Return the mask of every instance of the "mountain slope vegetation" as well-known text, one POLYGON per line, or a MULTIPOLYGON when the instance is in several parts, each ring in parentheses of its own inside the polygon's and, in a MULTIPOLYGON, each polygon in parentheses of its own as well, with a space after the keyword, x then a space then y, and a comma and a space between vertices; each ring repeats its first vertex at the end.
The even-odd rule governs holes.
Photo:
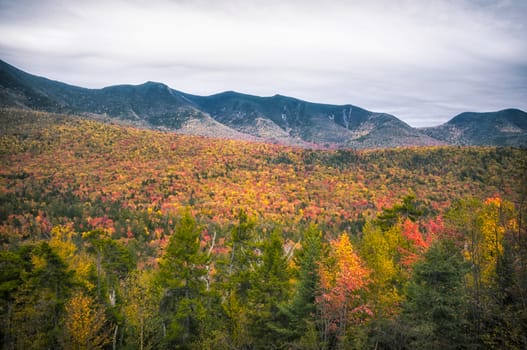
POLYGON ((312 150, 248 141, 235 141, 143 129, 67 115, 16 109, 0 109, 0 291, 1 343, 8 348, 120 348, 251 349, 284 348, 312 349, 369 348, 526 348, 527 338, 525 300, 527 248, 525 219, 527 157, 525 149, 485 147, 424 147, 360 151, 344 150, 312 150))
POLYGON ((73 86, 26 73, 0 60, 0 107, 17 107, 50 112, 71 113, 99 119, 104 118, 139 126, 162 130, 173 130, 183 133, 232 139, 255 140, 271 143, 309 148, 379 148, 404 146, 465 145, 525 146, 527 142, 525 135, 525 113, 517 110, 507 110, 493 113, 461 115, 445 125, 432 128, 415 129, 390 114, 372 112, 350 104, 334 105, 313 103, 286 96, 259 97, 230 91, 208 96, 196 96, 172 89, 161 83, 149 82, 139 85, 120 85, 97 89, 89 89, 73 86), (461 119, 467 119, 462 123, 457 123, 461 119))
POLYGON ((496 112, 479 113, 467 112, 457 115, 448 122, 440 126, 421 129, 423 132, 432 137, 450 144, 461 145, 492 145, 515 146, 525 146, 527 138, 527 113, 516 109, 508 109, 496 112))

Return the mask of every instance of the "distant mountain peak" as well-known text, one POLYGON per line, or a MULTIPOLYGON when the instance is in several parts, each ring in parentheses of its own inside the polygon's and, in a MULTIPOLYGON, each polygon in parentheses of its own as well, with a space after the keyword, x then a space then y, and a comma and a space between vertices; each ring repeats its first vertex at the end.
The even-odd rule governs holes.
POLYGON ((159 82, 151 81, 147 81, 142 84, 138 85, 138 87, 142 87, 149 88, 154 87, 159 88, 163 88, 167 89, 169 88, 166 84, 159 82))
POLYGON ((492 112, 464 112, 457 115, 447 122, 449 124, 456 124, 469 122, 476 121, 480 121, 488 119, 508 119, 517 117, 522 118, 526 113, 518 109, 510 108, 492 112))
POLYGON ((420 129, 425 133, 430 136, 450 144, 465 145, 486 145, 509 146, 527 146, 527 113, 518 109, 511 108, 493 112, 466 112, 458 114, 446 123, 439 126, 420 129))
POLYGON ((415 129, 390 114, 372 112, 351 104, 337 105, 314 103, 278 94, 268 97, 263 97, 231 91, 226 91, 208 96, 197 96, 172 89, 163 83, 151 81, 138 85, 118 85, 97 89, 86 89, 32 75, 0 61, 0 107, 14 107, 56 112, 90 115, 103 115, 148 127, 202 135, 263 141, 304 147, 375 148, 406 146, 439 145, 451 143, 460 144, 527 145, 527 139, 524 134, 527 123, 524 112, 512 109, 487 114, 465 113, 458 115, 448 123, 436 128, 415 129), (500 137, 488 137, 484 135, 493 134, 500 137))

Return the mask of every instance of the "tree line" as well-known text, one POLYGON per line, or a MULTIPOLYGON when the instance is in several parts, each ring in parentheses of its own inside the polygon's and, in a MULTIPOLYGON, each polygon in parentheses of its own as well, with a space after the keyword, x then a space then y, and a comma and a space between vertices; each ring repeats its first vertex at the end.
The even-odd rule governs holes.
POLYGON ((103 228, 78 233, 70 226, 53 226, 49 239, 13 244, 0 252, 0 283, 2 322, 1 338, 4 349, 36 349, 53 348, 76 349, 380 349, 465 349, 492 348, 523 349, 527 344, 527 231, 522 216, 525 210, 497 197, 485 200, 465 199, 455 202, 443 217, 425 218, 415 198, 408 196, 369 220, 357 234, 329 234, 313 224, 302 227, 296 242, 285 241, 279 225, 262 225, 244 211, 239 211, 222 242, 188 210, 181 213, 154 264, 145 264, 140 255, 146 253, 111 237, 103 228))

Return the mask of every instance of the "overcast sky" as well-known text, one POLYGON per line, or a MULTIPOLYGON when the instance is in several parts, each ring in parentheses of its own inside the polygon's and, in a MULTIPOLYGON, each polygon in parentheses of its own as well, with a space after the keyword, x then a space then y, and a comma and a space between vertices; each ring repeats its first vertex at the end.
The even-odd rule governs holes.
POLYGON ((138 84, 149 80, 162 82, 177 90, 204 95, 230 90, 265 96, 281 94, 316 102, 339 104, 349 103, 374 111, 391 113, 413 126, 437 125, 464 111, 489 111, 512 107, 527 110, 527 0, 279 0, 107 0, 103 1, 45 0, 0 0, 0 58, 28 72, 80 86, 96 88, 119 84, 138 84))

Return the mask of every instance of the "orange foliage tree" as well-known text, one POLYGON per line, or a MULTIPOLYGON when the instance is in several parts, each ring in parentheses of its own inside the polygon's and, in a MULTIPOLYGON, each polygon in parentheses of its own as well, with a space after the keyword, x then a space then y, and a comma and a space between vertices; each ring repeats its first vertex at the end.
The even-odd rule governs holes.
POLYGON ((321 315, 322 325, 322 342, 329 344, 346 342, 351 328, 367 319, 372 313, 363 297, 363 293, 370 282, 370 272, 363 264, 360 258, 355 252, 347 234, 341 234, 339 238, 331 242, 331 249, 329 257, 320 267, 321 286, 322 292, 317 301, 321 315))

